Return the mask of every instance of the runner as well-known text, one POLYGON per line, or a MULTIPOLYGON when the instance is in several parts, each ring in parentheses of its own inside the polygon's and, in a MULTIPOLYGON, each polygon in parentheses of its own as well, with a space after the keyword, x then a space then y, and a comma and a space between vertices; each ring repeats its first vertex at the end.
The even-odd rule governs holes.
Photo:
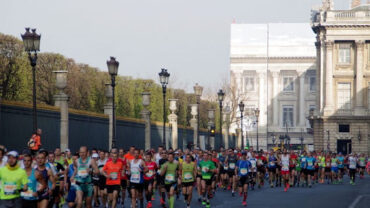
MULTIPOLYGON (((48 156, 49 162, 53 167, 55 171, 54 179, 55 179, 56 184, 55 188, 52 193, 51 198, 48 204, 48 207, 51 208, 55 205, 58 206, 58 205, 61 201, 61 199, 64 194, 64 182, 65 176, 64 159, 60 160, 64 164, 58 163, 60 162, 55 161, 55 153, 51 152, 50 152, 48 156)), ((64 204, 64 198, 62 201, 62 204, 64 204)), ((58 148, 57 147, 56 151, 59 149, 60 152, 60 149, 58 148)))
POLYGON ((313 187, 312 186, 312 179, 314 175, 316 159, 312 156, 311 152, 309 152, 307 157, 306 159, 307 163, 306 163, 307 181, 309 188, 313 187))
POLYGON ((359 157, 358 158, 358 165, 360 177, 360 179, 363 179, 364 178, 364 174, 366 165, 366 158, 364 154, 365 153, 361 153, 359 157))
MULTIPOLYGON (((93 193, 93 195, 94 207, 98 207, 100 206, 99 193, 99 178, 100 172, 96 174, 94 172, 92 175, 93 193)), ((98 153, 93 153, 91 157, 97 164, 99 169, 98 161, 99 157, 98 153)))
POLYGON ((235 168, 236 168, 237 157, 235 154, 236 152, 232 149, 230 149, 229 152, 229 154, 226 159, 225 162, 228 166, 228 170, 227 170, 229 181, 228 189, 229 191, 231 187, 232 193, 233 198, 235 196, 236 182, 235 168))
POLYGON ((203 152, 199 150, 200 151, 196 150, 197 154, 196 152, 195 156, 197 163, 197 169, 196 184, 198 195, 198 202, 202 202, 202 194, 201 189, 202 191, 201 184, 201 170, 199 165, 200 163, 203 159, 203 152))
POLYGON ((268 163, 268 172, 269 176, 270 186, 272 188, 274 187, 274 183, 276 179, 276 171, 277 171, 276 167, 277 159, 274 154, 273 150, 271 150, 270 154, 269 152, 268 163))
POLYGON ((122 162, 117 160, 118 158, 118 154, 116 153, 112 153, 112 160, 108 161, 104 166, 102 170, 102 172, 106 179, 106 187, 108 195, 108 202, 110 207, 115 208, 117 205, 117 201, 118 195, 121 189, 121 177, 123 169, 123 164, 122 162))
POLYGON ((263 151, 260 151, 258 154, 257 158, 256 156, 257 162, 257 174, 258 184, 258 188, 260 188, 264 186, 264 179, 266 171, 266 168, 267 160, 265 156, 263 156, 263 151))
POLYGON ((158 192, 160 196, 160 202, 163 207, 165 207, 165 201, 166 196, 165 183, 164 176, 161 175, 161 170, 164 164, 168 161, 167 159, 167 155, 165 151, 163 150, 161 153, 161 158, 158 163, 159 170, 156 172, 159 173, 155 176, 157 176, 158 192))
POLYGON ((158 168, 156 163, 152 161, 152 153, 149 151, 147 151, 145 157, 145 165, 148 169, 148 172, 145 173, 144 178, 144 182, 145 194, 147 202, 147 208, 151 208, 152 206, 152 201, 153 187, 154 181, 156 174, 156 172, 158 168))
POLYGON ((99 158, 97 162, 97 165, 99 170, 98 179, 99 177, 98 188, 98 195, 100 198, 102 203, 101 204, 99 200, 95 202, 97 206, 98 205, 103 204, 105 207, 107 200, 107 195, 108 195, 107 191, 106 182, 106 178, 103 173, 103 168, 105 165, 107 161, 107 159, 105 156, 105 151, 100 151, 99 154, 99 158))
POLYGON ((281 172, 282 178, 283 176, 284 187, 284 191, 287 192, 287 191, 290 187, 289 181, 289 177, 290 173, 289 174, 290 159, 290 155, 288 154, 286 149, 284 149, 284 153, 282 154, 280 159, 281 163, 281 168, 282 166, 281 172))
POLYGON ((254 187, 256 183, 257 172, 257 168, 256 163, 257 165, 257 159, 255 157, 255 152, 252 152, 251 157, 248 159, 251 164, 251 171, 249 172, 250 178, 249 176, 251 187, 251 189, 254 190, 254 187))
POLYGON ((357 165, 357 161, 358 161, 356 157, 352 154, 354 153, 350 153, 350 155, 348 159, 349 167, 350 184, 353 185, 355 185, 356 171, 357 165))
POLYGON ((320 179, 320 183, 322 183, 322 185, 325 181, 324 182, 325 176, 325 169, 326 165, 325 158, 324 154, 321 151, 318 157, 318 162, 320 170, 319 169, 320 173, 319 171, 320 179))
MULTIPOLYGON (((208 208, 210 207, 210 200, 212 197, 212 186, 211 188, 212 182, 212 177, 216 170, 216 168, 215 163, 208 159, 213 155, 206 153, 203 156, 203 162, 202 160, 199 164, 199 166, 201 169, 202 181, 201 179, 202 193, 203 198, 202 200, 202 204, 206 206, 208 208), (206 196, 207 194, 207 198, 206 200, 206 196)), ((230 158, 228 158, 229 160, 230 162, 230 158)), ((234 169, 235 171, 235 166, 234 169)))
POLYGON ((338 184, 338 162, 339 164, 338 158, 337 158, 335 153, 332 154, 331 163, 331 175, 332 179, 331 180, 333 184, 338 184))
POLYGON ((133 159, 128 163, 127 164, 127 169, 129 170, 130 180, 131 201, 131 206, 135 208, 136 206, 136 199, 138 198, 140 201, 140 208, 144 208, 143 194, 144 184, 144 180, 143 176, 147 171, 147 167, 145 166, 145 162, 141 159, 139 157, 139 150, 135 148, 134 153, 134 159, 133 159))
POLYGON ((7 165, 0 168, 0 207, 3 208, 13 207, 15 208, 22 207, 22 200, 20 197, 21 191, 28 191, 28 177, 26 171, 19 167, 18 162, 19 156, 16 151, 11 151, 7 153, 8 160, 7 158, 7 165))
POLYGON ((26 192, 21 192, 22 202, 22 207, 25 208, 37 208, 37 185, 36 187, 37 183, 38 180, 42 180, 41 176, 36 170, 32 168, 32 157, 30 154, 26 154, 23 158, 24 168, 27 174, 28 178, 28 185, 27 183, 28 188, 26 192))
POLYGON ((173 153, 169 153, 168 156, 168 161, 164 164, 162 165, 161 170, 161 175, 165 177, 165 187, 169 201, 169 206, 170 208, 174 208, 175 199, 174 198, 174 194, 177 187, 177 183, 176 179, 178 174, 179 165, 178 165, 177 161, 174 161, 174 155, 173 153))
POLYGON ((290 153, 289 172, 290 170, 290 186, 295 186, 297 182, 296 177, 296 173, 297 175, 296 171, 297 155, 292 149, 290 152, 290 153))
POLYGON ((338 179, 339 183, 342 183, 343 181, 343 176, 345 172, 344 171, 344 158, 342 153, 340 152, 338 156, 337 155, 338 165, 338 179))
POLYGON ((247 202, 246 201, 248 192, 249 174, 251 168, 251 164, 250 161, 247 160, 247 153, 248 152, 244 151, 242 152, 242 156, 240 160, 238 160, 236 169, 235 171, 239 178, 239 192, 242 196, 243 194, 243 200, 242 204, 243 206, 247 206, 247 202))
POLYGON ((330 184, 328 183, 332 182, 331 171, 331 158, 330 153, 327 153, 325 157, 325 176, 327 180, 327 184, 330 184))
POLYGON ((226 188, 228 177, 227 173, 228 167, 226 163, 225 162, 226 158, 226 154, 225 150, 222 150, 220 155, 219 155, 218 159, 220 162, 220 167, 219 171, 220 175, 220 187, 226 190, 226 188))
POLYGON ((36 158, 37 166, 35 169, 41 176, 43 178, 37 182, 38 203, 38 208, 45 208, 49 205, 48 204, 50 197, 49 193, 52 193, 55 188, 56 183, 55 182, 54 175, 52 170, 53 169, 49 168, 54 166, 47 166, 46 159, 49 153, 45 150, 40 150, 37 154, 36 158))
POLYGON ((182 192, 184 196, 184 199, 187 205, 187 208, 190 208, 190 204, 192 199, 192 195, 193 187, 196 175, 197 174, 196 171, 197 170, 195 162, 192 161, 192 156, 189 154, 187 154, 185 160, 182 164, 180 164, 179 170, 181 177, 182 192))
POLYGON ((79 152, 79 159, 77 159, 74 163, 74 173, 71 179, 76 181, 76 206, 77 208, 81 208, 84 200, 87 208, 91 208, 92 206, 92 201, 93 189, 91 176, 92 170, 95 174, 99 173, 99 170, 97 166, 96 162, 87 155, 88 151, 87 147, 85 146, 81 146, 79 152))
POLYGON ((300 186, 302 186, 302 188, 305 184, 307 187, 307 157, 306 157, 307 155, 305 151, 304 151, 302 155, 301 155, 299 160, 300 160, 301 171, 300 178, 300 186))

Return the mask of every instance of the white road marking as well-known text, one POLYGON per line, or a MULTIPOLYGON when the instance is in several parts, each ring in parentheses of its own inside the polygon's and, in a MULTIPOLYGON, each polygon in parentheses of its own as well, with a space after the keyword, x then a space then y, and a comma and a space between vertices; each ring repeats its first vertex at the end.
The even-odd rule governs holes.
POLYGON ((370 195, 359 195, 350 205, 348 208, 356 208, 356 206, 360 201, 363 197, 370 196, 370 195))

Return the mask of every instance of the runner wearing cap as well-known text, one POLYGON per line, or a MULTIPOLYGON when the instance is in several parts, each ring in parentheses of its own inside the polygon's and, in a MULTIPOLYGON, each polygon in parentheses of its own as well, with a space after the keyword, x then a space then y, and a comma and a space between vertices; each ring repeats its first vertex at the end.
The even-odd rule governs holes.
MULTIPOLYGON (((99 195, 99 177, 100 173, 93 173, 92 175, 93 191, 93 195, 94 207, 98 207, 100 206, 100 202, 98 197, 99 195)), ((99 155, 97 153, 93 153, 91 157, 97 164, 99 169, 98 161, 99 157, 99 155)))
POLYGON ((235 171, 236 175, 238 175, 238 179, 239 183, 238 182, 240 196, 241 195, 243 195, 243 199, 242 204, 243 206, 247 206, 246 200, 247 198, 248 189, 249 177, 249 173, 251 168, 251 164, 250 161, 247 160, 247 152, 245 151, 242 152, 242 157, 238 160, 235 171))
POLYGON ((18 162, 18 153, 15 151, 11 151, 7 154, 8 158, 7 165, 1 168, 0 169, 0 206, 5 208, 10 207, 22 207, 22 200, 20 197, 21 191, 28 191, 28 178, 27 173, 23 169, 19 167, 18 162))

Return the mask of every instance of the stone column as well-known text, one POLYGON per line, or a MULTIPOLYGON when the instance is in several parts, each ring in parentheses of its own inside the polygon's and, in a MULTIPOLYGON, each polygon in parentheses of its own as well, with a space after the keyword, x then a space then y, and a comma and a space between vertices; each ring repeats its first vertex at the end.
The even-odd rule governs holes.
POLYGON ((68 126, 68 103, 69 97, 62 91, 66 88, 67 84, 67 71, 53 71, 56 75, 56 86, 59 91, 59 93, 54 96, 55 103, 55 107, 56 106, 60 107, 60 118, 61 116, 60 123, 60 147, 62 151, 66 151, 64 150, 70 147, 68 147, 69 143, 68 136, 69 131, 68 126))
POLYGON ((333 41, 327 41, 325 42, 326 50, 326 58, 325 77, 325 98, 324 115, 327 116, 331 115, 333 112, 333 41))
POLYGON ((241 129, 240 128, 236 128, 236 133, 237 139, 235 143, 236 143, 235 146, 235 148, 241 148, 241 142, 242 138, 241 133, 241 129))
POLYGON ((299 72, 300 87, 299 92, 299 126, 304 128, 305 126, 305 92, 305 84, 304 86, 305 78, 305 72, 299 72))
POLYGON ((259 106, 260 112, 259 121, 258 123, 261 131, 259 132, 262 133, 264 128, 265 129, 266 129, 266 125, 267 117, 266 119, 267 113, 267 106, 265 98, 266 98, 265 93, 266 86, 265 85, 265 73, 260 73, 258 74, 259 80, 259 106))
POLYGON ((198 143, 197 139, 198 134, 197 119, 197 106, 198 108, 197 104, 192 104, 190 105, 191 107, 191 112, 192 118, 190 120, 191 127, 193 127, 193 144, 195 148, 198 147, 198 143))
POLYGON ((147 108, 150 104, 150 95, 152 95, 148 92, 143 92, 142 95, 142 103, 144 107, 142 111, 141 112, 142 117, 145 123, 145 150, 149 150, 151 147, 151 126, 150 119, 151 113, 147 108))
POLYGON ((355 115, 364 115, 365 113, 365 109, 363 103, 363 95, 364 91, 363 86, 363 71, 364 67, 363 66, 364 46, 365 42, 361 40, 362 41, 356 41, 356 59, 357 57, 356 64, 356 87, 355 96, 356 100, 355 105, 355 115))
POLYGON ((229 147, 229 133, 230 117, 231 111, 229 106, 226 106, 223 112, 224 112, 223 117, 223 127, 222 125, 224 135, 223 138, 224 139, 223 144, 226 146, 223 148, 228 149, 229 147))
POLYGON ((112 147, 112 140, 113 134, 112 136, 113 122, 113 99, 111 83, 106 83, 105 86, 106 103, 104 106, 104 114, 108 115, 109 119, 109 128, 108 141, 108 145, 109 151, 112 147))
POLYGON ((279 81, 278 83, 279 76, 279 72, 272 72, 273 82, 273 93, 272 97, 273 101, 273 127, 278 127, 279 123, 278 118, 279 118, 278 114, 279 116, 278 96, 279 90, 279 81))
POLYGON ((169 99, 170 103, 169 109, 171 110, 171 114, 168 116, 169 122, 172 128, 171 136, 172 140, 172 148, 174 149, 178 149, 178 128, 177 117, 178 117, 175 113, 177 109, 176 101, 177 103, 178 99, 169 99))

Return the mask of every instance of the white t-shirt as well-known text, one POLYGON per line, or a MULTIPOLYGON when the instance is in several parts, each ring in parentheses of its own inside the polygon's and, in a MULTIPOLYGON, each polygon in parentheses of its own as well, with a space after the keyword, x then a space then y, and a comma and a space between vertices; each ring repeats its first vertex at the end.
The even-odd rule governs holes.
POLYGON ((351 155, 348 159, 349 164, 349 168, 352 169, 356 169, 357 163, 357 158, 352 156, 351 155))

